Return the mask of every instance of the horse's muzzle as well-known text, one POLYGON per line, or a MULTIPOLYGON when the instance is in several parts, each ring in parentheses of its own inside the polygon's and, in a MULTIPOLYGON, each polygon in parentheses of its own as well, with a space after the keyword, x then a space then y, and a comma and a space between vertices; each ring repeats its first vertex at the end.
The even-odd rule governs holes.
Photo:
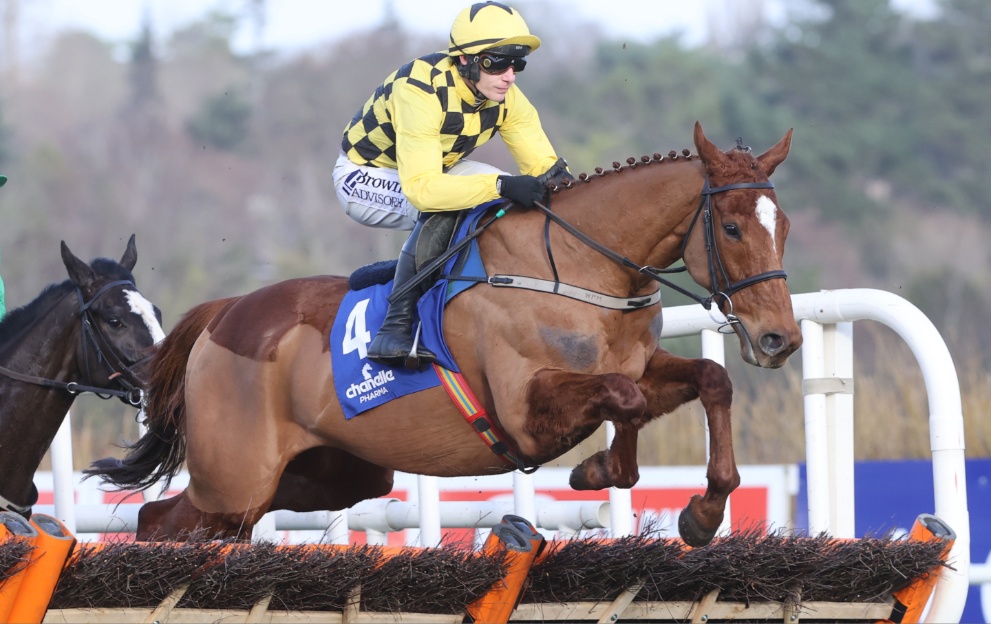
POLYGON ((742 322, 734 324, 741 346, 741 357, 749 364, 763 368, 779 368, 784 365, 790 355, 802 345, 802 336, 797 324, 793 331, 783 330, 768 330, 760 333, 756 340, 752 340, 750 334, 742 322))

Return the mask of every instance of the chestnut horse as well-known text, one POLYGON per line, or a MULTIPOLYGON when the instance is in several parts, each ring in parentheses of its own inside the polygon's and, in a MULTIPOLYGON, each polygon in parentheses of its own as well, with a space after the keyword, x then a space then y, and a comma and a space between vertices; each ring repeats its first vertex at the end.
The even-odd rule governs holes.
POLYGON ((63 240, 60 253, 70 279, 47 287, 35 300, 8 313, 0 324, 0 500, 0 508, 29 516, 38 496, 32 479, 77 394, 94 393, 103 398, 118 398, 137 407, 141 402, 141 390, 148 375, 149 360, 155 344, 164 338, 158 309, 138 292, 131 272, 138 258, 133 234, 119 262, 101 257, 88 264, 74 256, 63 240))
MULTIPOLYGON (((608 420, 615 424, 612 446, 585 459, 572 471, 571 484, 575 489, 631 488, 639 478, 636 456, 638 430, 650 421, 698 397, 706 411, 711 439, 706 492, 692 498, 679 520, 679 532, 689 545, 708 544, 721 522, 727 498, 740 482, 733 454, 730 417, 732 387, 725 368, 709 360, 678 357, 657 346, 662 324, 658 272, 682 258, 692 279, 712 292, 705 305, 715 303, 739 337, 743 359, 759 367, 779 367, 802 342, 781 265, 789 225, 768 178, 789 153, 792 131, 760 157, 741 147, 720 152, 696 123, 694 137, 699 156, 645 157, 552 190, 553 210, 512 210, 481 233, 476 240, 488 274, 513 273, 572 286, 601 300, 632 302, 622 310, 533 290, 476 286, 454 297, 446 307, 442 332, 468 385, 523 464, 536 466, 563 455, 608 420)), ((177 539, 198 527, 223 536, 244 536, 267 510, 338 510, 391 492, 394 470, 442 477, 502 473, 514 469, 486 447, 441 387, 401 397, 347 421, 336 397, 328 341, 337 308, 348 291, 347 278, 320 276, 281 282, 240 297, 205 303, 190 311, 167 338, 156 358, 146 414, 149 432, 131 447, 126 459, 98 461, 89 471, 120 488, 144 488, 175 475, 185 458, 190 486, 178 496, 142 506, 137 539, 177 539)))

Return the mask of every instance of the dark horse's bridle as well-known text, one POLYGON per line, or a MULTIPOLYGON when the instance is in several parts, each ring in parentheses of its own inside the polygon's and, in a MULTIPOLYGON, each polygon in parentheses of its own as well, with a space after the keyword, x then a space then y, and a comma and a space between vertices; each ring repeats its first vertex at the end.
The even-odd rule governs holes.
POLYGON ((98 359, 104 363, 112 381, 116 382, 122 389, 103 388, 71 381, 64 382, 23 374, 0 366, 0 374, 15 380, 67 391, 72 394, 91 393, 102 399, 120 398, 135 406, 140 406, 142 401, 142 382, 134 372, 135 368, 142 365, 152 357, 150 355, 130 365, 126 364, 118 351, 95 322, 91 308, 107 291, 120 286, 130 286, 136 289, 135 284, 130 280, 117 280, 104 285, 88 301, 84 300, 81 290, 77 287, 76 292, 79 303, 79 315, 82 329, 81 336, 82 359, 85 367, 85 376, 87 380, 92 380, 89 364, 89 349, 95 349, 98 359))
MULTIPOLYGON (((708 264, 709 282, 709 297, 702 297, 666 279, 661 275, 686 271, 687 267, 683 266, 670 269, 642 266, 604 246, 582 232, 541 203, 534 204, 548 217, 547 226, 552 220, 584 244, 617 263, 630 268, 696 301, 711 313, 712 304, 718 298, 723 299, 730 308, 725 315, 724 327, 741 322, 733 313, 732 295, 745 288, 770 279, 786 279, 787 275, 783 270, 766 271, 731 283, 721 259, 716 241, 714 221, 712 214, 712 196, 724 192, 741 189, 774 189, 773 182, 757 182, 735 183, 711 188, 708 176, 706 176, 701 194, 702 198, 682 242, 681 256, 683 257, 690 237, 701 214, 702 218, 708 264)), ((549 235, 549 227, 545 227, 545 243, 556 283, 559 279, 553 257, 549 235)))
MULTIPOLYGON (((23 374, 0 366, 0 374, 18 381, 66 391, 72 394, 91 393, 102 399, 120 398, 135 406, 141 405, 142 401, 141 381, 132 370, 149 360, 152 356, 148 356, 130 365, 125 363, 116 349, 95 322, 91 308, 110 289, 121 286, 130 286, 137 290, 135 284, 130 280, 118 280, 109 283, 100 288, 89 301, 85 301, 80 288, 76 288, 82 330, 80 339, 86 379, 91 383, 92 377, 89 366, 89 349, 93 348, 110 373, 110 379, 117 383, 122 389, 104 388, 73 382, 64 382, 23 374)), ((18 505, 0 495, 0 508, 15 512, 26 518, 30 518, 32 508, 38 497, 37 488, 32 484, 31 501, 26 505, 18 505)))

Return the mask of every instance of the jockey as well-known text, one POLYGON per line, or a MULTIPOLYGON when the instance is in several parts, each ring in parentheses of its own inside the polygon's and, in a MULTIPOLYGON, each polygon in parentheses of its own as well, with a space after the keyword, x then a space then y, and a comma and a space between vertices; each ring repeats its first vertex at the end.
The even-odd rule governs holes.
MULTIPOLYGON (((460 211, 502 197, 529 209, 546 195, 545 179, 570 177, 563 159, 559 159, 542 129, 536 110, 514 83, 527 64, 527 56, 541 45, 515 9, 496 2, 475 3, 458 14, 451 29, 449 49, 415 59, 388 76, 351 120, 344 132, 342 151, 333 171, 337 194, 347 214, 364 225, 412 231, 401 251, 394 278, 394 290, 412 278, 418 269, 441 254, 448 246, 460 211), (499 132, 523 175, 513 175, 465 157, 499 132)), ((412 323, 416 303, 424 289, 415 288, 390 305, 382 326, 369 346, 368 359, 388 365, 401 365, 413 351, 412 323)), ((413 357, 421 365, 434 361, 436 355, 419 346, 413 357)))
MULTIPOLYGON (((0 320, 2 320, 5 315, 5 291, 3 282, 1 277, 0 280, 0 320)), ((7 180, 7 176, 0 175, 0 188, 5 184, 7 180)))

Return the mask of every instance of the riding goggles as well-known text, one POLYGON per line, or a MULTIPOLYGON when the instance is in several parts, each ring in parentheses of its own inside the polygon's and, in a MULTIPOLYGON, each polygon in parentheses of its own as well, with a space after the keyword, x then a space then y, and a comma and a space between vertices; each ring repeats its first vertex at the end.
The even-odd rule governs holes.
POLYGON ((515 73, 519 73, 523 71, 527 63, 526 58, 522 57, 507 56, 491 54, 481 54, 479 57, 479 65, 482 70, 489 74, 498 75, 505 73, 511 66, 515 73))

